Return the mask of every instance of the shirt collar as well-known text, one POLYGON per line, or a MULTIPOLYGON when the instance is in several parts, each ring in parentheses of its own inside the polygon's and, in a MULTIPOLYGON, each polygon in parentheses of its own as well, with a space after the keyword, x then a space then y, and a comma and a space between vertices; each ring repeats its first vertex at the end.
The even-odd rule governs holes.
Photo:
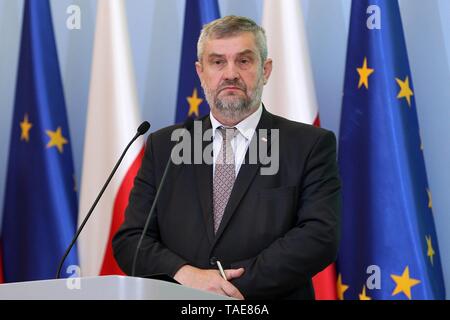
MULTIPOLYGON (((262 104, 260 104, 259 108, 253 113, 249 116, 234 126, 238 129, 240 134, 242 134, 247 140, 251 139, 256 128, 260 120, 262 113, 262 104)), ((210 112, 210 118, 213 131, 213 135, 215 137, 216 129, 222 126, 227 127, 222 124, 213 116, 212 112, 210 112)))

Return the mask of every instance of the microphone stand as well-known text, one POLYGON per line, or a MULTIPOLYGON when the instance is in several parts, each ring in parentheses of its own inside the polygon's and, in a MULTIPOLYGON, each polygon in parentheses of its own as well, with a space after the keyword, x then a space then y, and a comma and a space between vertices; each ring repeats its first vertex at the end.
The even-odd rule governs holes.
POLYGON ((132 271, 131 276, 135 277, 135 272, 138 254, 144 238, 146 232, 149 226, 150 221, 156 206, 157 200, 159 197, 159 195, 165 180, 170 167, 171 161, 171 157, 170 157, 167 163, 160 183, 160 187, 158 189, 156 194, 150 211, 148 215, 142 232, 135 251, 133 258, 132 271))
MULTIPOLYGON (((135 276, 136 267, 138 254, 144 238, 146 232, 147 232, 151 218, 156 207, 156 204, 160 194, 160 192, 164 183, 171 164, 172 155, 173 149, 172 150, 168 160, 156 194, 151 207, 150 211, 148 215, 143 229, 139 240, 133 257, 132 270, 131 276, 135 276)), ((193 124, 193 119, 189 118, 183 123, 183 128, 189 132, 193 124)))
POLYGON ((85 218, 80 226, 77 231, 69 246, 66 250, 60 262, 56 275, 56 279, 59 279, 60 277, 61 270, 66 259, 71 250, 78 238, 85 225, 90 217, 99 201, 114 175, 123 159, 126 153, 130 147, 138 137, 147 132, 151 125, 146 121, 139 126, 136 134, 128 144, 125 149, 122 153, 119 159, 101 190, 94 202, 85 218))

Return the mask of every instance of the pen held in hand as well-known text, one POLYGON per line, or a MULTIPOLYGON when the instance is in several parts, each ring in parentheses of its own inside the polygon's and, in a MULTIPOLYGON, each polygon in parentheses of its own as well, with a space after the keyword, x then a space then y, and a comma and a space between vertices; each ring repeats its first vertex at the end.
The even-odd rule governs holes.
POLYGON ((226 280, 227 282, 227 278, 224 271, 222 266, 220 262, 220 261, 217 260, 217 265, 221 274, 225 281, 226 280))

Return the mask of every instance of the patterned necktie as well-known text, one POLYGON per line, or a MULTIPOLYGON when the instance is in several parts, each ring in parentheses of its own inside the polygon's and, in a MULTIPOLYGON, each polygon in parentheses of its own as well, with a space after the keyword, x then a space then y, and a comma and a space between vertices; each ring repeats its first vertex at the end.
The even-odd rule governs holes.
POLYGON ((219 153, 216 159, 213 183, 213 200, 214 222, 214 232, 216 233, 220 224, 227 204, 235 181, 235 162, 233 150, 231 145, 231 141, 237 132, 237 128, 228 128, 220 127, 219 130, 222 136, 222 145, 219 153))

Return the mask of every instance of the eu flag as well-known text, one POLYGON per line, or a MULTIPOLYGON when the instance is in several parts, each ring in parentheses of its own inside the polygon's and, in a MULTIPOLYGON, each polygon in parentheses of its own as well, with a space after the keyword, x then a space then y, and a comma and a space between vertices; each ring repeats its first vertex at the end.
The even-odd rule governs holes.
POLYGON ((195 68, 195 63, 197 60, 197 42, 203 25, 208 23, 220 17, 219 12, 219 8, 217 0, 186 0, 182 50, 179 79, 178 92, 176 111, 176 123, 183 122, 189 117, 194 118, 198 118, 209 113, 209 108, 206 102, 195 68))
POLYGON ((398 3, 393 0, 354 0, 352 4, 340 133, 339 160, 343 186, 343 224, 341 248, 338 261, 338 294, 341 299, 445 299, 445 292, 437 239, 434 226, 431 195, 427 180, 414 95, 414 89, 406 49, 398 3))
MULTIPOLYGON (((63 91, 52 24, 49 2, 42 0, 25 1, 19 61, 9 155, 2 228, 4 280, 10 282, 49 279, 55 276, 59 261, 74 234, 76 225, 77 203, 74 179, 74 171, 63 91)), ((73 249, 67 260, 64 269, 69 265, 77 265, 76 249, 73 249)))

